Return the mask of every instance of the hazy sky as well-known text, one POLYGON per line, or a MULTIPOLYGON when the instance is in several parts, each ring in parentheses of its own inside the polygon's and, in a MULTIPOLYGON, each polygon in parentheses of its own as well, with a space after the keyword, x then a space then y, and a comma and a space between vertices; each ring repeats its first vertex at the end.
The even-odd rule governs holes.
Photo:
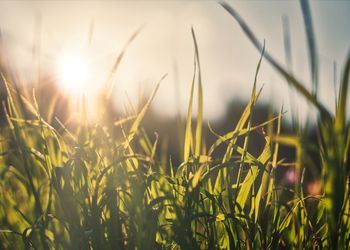
MULTIPOLYGON (((55 71, 57 58, 64 53, 83 49, 92 60, 93 64, 90 74, 94 80, 93 84, 98 86, 103 83, 116 57, 132 33, 144 24, 143 30, 129 48, 117 73, 114 97, 116 105, 120 107, 125 100, 125 91, 134 101, 140 93, 148 93, 164 73, 168 73, 154 101, 153 107, 162 114, 171 116, 176 114, 176 93, 180 91, 181 110, 186 110, 193 71, 193 59, 194 51, 190 28, 194 27, 199 45, 204 91, 205 118, 213 119, 218 118, 224 114, 226 104, 234 98, 244 99, 249 96, 253 82, 255 69, 260 55, 248 40, 232 17, 215 1, 66 1, 2 1, 0 3, 0 27, 2 31, 3 45, 8 53, 8 58, 13 66, 27 81, 31 81, 33 69, 32 46, 40 41, 40 59, 42 71, 55 71), (91 45, 88 45, 89 28, 93 22, 93 35, 91 45)), ((299 1, 229 1, 230 5, 234 7, 247 22, 261 40, 265 39, 267 49, 281 62, 285 62, 281 18, 285 13, 289 18, 293 56, 293 72, 310 87, 309 70, 304 26, 299 1)), ((320 99, 331 108, 334 102, 333 79, 333 61, 337 63, 339 73, 350 47, 350 1, 310 1, 320 61, 320 99)), ((289 110, 289 94, 285 82, 264 60, 257 84, 264 87, 261 101, 272 101, 278 108, 282 103, 289 110)))

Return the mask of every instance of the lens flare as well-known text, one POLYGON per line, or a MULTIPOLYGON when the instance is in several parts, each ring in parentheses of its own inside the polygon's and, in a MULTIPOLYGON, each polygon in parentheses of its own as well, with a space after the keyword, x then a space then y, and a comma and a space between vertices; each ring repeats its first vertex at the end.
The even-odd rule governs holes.
POLYGON ((65 54, 58 58, 57 65, 58 77, 60 86, 69 94, 77 95, 81 94, 85 94, 90 91, 89 80, 89 73, 90 69, 89 64, 87 58, 80 54, 65 54))

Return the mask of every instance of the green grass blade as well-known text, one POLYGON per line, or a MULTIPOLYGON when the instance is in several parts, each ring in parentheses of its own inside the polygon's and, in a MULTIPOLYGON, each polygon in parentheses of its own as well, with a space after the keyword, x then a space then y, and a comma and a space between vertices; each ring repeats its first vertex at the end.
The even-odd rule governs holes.
POLYGON ((121 51, 117 57, 114 63, 110 73, 106 82, 106 96, 108 99, 111 95, 114 87, 114 77, 116 74, 118 68, 127 50, 130 45, 135 39, 139 34, 142 31, 143 27, 141 27, 138 29, 131 35, 126 44, 121 51))
POLYGON ((185 131, 184 148, 184 152, 183 159, 184 157, 184 162, 187 162, 189 158, 192 145, 192 124, 191 126, 192 118, 192 108, 193 102, 194 88, 196 72, 197 63, 196 62, 196 58, 194 61, 194 70, 191 88, 189 101, 188 108, 186 123, 185 131))
POLYGON ((218 139, 213 143, 208 152, 208 155, 212 155, 216 148, 222 144, 233 138, 240 137, 238 136, 243 136, 253 131, 255 131, 279 119, 279 116, 277 116, 267 121, 257 125, 250 128, 244 128, 236 132, 237 131, 233 131, 229 132, 222 136, 216 133, 212 128, 210 124, 208 124, 208 127, 209 129, 218 139))
POLYGON ((135 119, 135 120, 132 125, 128 134, 126 140, 124 147, 125 148, 127 148, 134 137, 141 123, 141 122, 145 115, 151 103, 155 96, 155 95, 159 88, 160 84, 165 78, 167 75, 166 73, 160 80, 157 84, 150 97, 147 102, 142 109, 135 119))
POLYGON ((195 156, 197 157, 199 156, 201 152, 202 140, 202 133, 203 113, 203 92, 202 85, 201 70, 199 56, 198 46, 195 34, 193 27, 191 30, 194 44, 195 48, 195 56, 197 61, 198 69, 198 109, 196 125, 195 144, 195 156))
MULTIPOLYGON (((237 197, 237 201, 240 207, 244 207, 248 200, 250 192, 252 188, 254 183, 258 176, 259 175, 265 174, 265 171, 260 170, 258 166, 254 165, 252 165, 241 186, 241 188, 237 197)), ((265 138, 266 142, 265 146, 262 152, 258 158, 258 162, 262 165, 265 166, 271 157, 271 150, 270 139, 266 136, 265 138)), ((258 197, 255 202, 260 204, 260 198, 258 197)), ((257 213, 257 211, 254 212, 257 213)))

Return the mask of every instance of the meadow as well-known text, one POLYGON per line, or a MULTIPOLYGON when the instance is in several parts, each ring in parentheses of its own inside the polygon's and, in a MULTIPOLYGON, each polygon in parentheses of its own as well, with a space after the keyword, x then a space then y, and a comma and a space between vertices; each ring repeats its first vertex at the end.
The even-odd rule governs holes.
MULTIPOLYGON (((244 32, 261 54, 258 61, 250 99, 229 133, 219 134, 209 125, 210 132, 217 138, 213 144, 207 146, 203 132, 203 93, 200 54, 194 29, 192 33, 194 48, 194 69, 187 115, 180 138, 181 164, 174 165, 169 152, 162 149, 162 138, 149 133, 142 125, 159 86, 166 75, 156 84, 153 92, 136 114, 119 120, 109 120, 109 95, 112 86, 107 83, 99 98, 99 118, 92 124, 86 116, 86 99, 81 98, 79 118, 75 124, 68 126, 56 116, 55 102, 39 102, 35 90, 20 88, 2 72, 0 82, 7 98, 2 107, 4 120, 1 124, 0 149, 0 249, 350 249, 350 171, 349 167, 350 135, 350 124, 347 116, 350 67, 350 53, 344 65, 335 102, 336 112, 331 112, 317 99, 317 80, 313 79, 313 87, 311 91, 265 50, 265 45, 258 40, 251 29, 231 6, 222 2, 222 7, 238 22, 244 32), (316 141, 306 140, 311 127, 294 124, 293 134, 285 134, 281 132, 285 112, 282 107, 278 113, 271 112, 270 118, 261 123, 253 124, 252 119, 262 89, 257 88, 260 65, 268 62, 286 79, 286 83, 304 97, 317 112, 317 122, 315 126, 317 137, 316 141), (319 179, 311 184, 318 190, 313 193, 306 189, 304 174, 315 165, 320 169, 319 179), (287 167, 293 169, 294 181, 292 186, 280 181, 277 172, 287 167), (292 162, 280 157, 280 147, 289 147, 296 151, 295 158, 292 162), (259 138, 264 144, 253 152, 249 152, 254 138, 259 138), (196 111, 192 106, 195 101, 199 105, 196 111)), ((317 60, 315 55, 313 33, 309 32, 308 43, 312 75, 317 76, 317 60)), ((310 21, 307 3, 303 8, 304 21, 310 21)), ((124 53, 116 61, 116 69, 124 53)))

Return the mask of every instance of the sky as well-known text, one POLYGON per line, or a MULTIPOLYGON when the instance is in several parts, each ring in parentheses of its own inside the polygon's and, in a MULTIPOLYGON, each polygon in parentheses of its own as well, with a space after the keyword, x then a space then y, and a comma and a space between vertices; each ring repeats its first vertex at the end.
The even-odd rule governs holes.
MULTIPOLYGON (((39 67, 41 72, 60 72, 58 62, 63 55, 80 53, 89 59, 89 83, 83 88, 90 88, 94 94, 104 83, 116 58, 132 34, 142 26, 141 31, 129 47, 117 72, 114 82, 113 101, 117 108, 122 108, 129 98, 136 106, 140 95, 148 95, 161 77, 167 72, 167 78, 162 82, 152 106, 154 110, 165 116, 174 117, 180 109, 183 114, 186 112, 193 73, 194 48, 190 28, 194 28, 197 38, 201 63, 204 98, 204 115, 206 119, 213 120, 218 119, 225 114, 226 105, 235 99, 248 101, 253 83, 255 70, 260 54, 246 37, 234 19, 215 1, 7 1, 1 0, 0 5, 0 25, 3 46, 12 69, 29 83, 34 79, 33 47, 40 48, 39 67)), ((261 41, 265 41, 267 50, 280 62, 285 65, 285 57, 283 41, 282 16, 288 17, 291 34, 292 60, 292 71, 309 88, 311 87, 305 31, 299 1, 227 1, 246 21, 261 41)), ((350 1, 311 1, 310 4, 320 62, 320 86, 318 90, 320 99, 329 109, 334 110, 333 66, 336 62, 338 79, 343 65, 350 48, 350 1)), ((277 110, 283 105, 285 110, 290 111, 291 99, 294 106, 298 106, 300 117, 306 116, 308 107, 302 99, 291 93, 285 81, 271 67, 267 61, 263 61, 258 80, 258 86, 263 88, 260 102, 271 102, 277 110)), ((62 84, 57 74, 57 81, 63 92, 72 93, 71 84, 62 84)))

